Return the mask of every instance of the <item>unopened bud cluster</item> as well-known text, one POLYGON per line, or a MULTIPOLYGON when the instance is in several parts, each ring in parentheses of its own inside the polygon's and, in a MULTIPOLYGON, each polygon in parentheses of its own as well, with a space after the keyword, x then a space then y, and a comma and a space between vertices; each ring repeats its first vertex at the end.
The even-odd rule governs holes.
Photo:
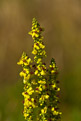
POLYGON ((23 97, 24 95, 24 100, 23 102, 24 106, 24 110, 23 112, 24 116, 27 121, 60 121, 61 117, 60 119, 61 112, 57 109, 59 109, 58 106, 59 100, 58 93, 60 90, 60 88, 58 86, 59 81, 57 81, 57 78, 58 70, 56 66, 55 60, 52 58, 48 69, 47 70, 46 63, 43 62, 43 57, 47 56, 46 55, 45 46, 42 41, 43 40, 43 36, 41 35, 44 29, 40 27, 40 25, 34 17, 32 23, 32 28, 30 32, 29 33, 32 37, 34 41, 34 43, 32 53, 34 56, 34 61, 31 60, 31 57, 30 59, 24 51, 18 63, 17 64, 22 66, 22 71, 20 72, 20 76, 23 77, 24 88, 24 92, 22 92, 23 97))

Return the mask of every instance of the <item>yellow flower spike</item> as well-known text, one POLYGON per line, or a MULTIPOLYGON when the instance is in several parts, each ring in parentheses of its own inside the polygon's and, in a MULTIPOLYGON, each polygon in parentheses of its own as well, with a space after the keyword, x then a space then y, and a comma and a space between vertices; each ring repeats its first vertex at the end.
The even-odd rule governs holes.
POLYGON ((34 43, 32 53, 34 56, 34 63, 32 64, 33 61, 27 56, 25 52, 24 51, 18 63, 17 64, 22 66, 23 70, 22 68, 23 71, 20 72, 20 76, 24 77, 23 78, 24 88, 24 92, 22 92, 22 94, 24 97, 24 109, 23 113, 26 120, 31 121, 35 121, 33 120, 40 121, 56 121, 60 119, 61 112, 57 111, 54 107, 57 107, 58 109, 58 105, 59 98, 57 97, 58 93, 59 90, 60 92, 60 88, 58 87, 57 80, 57 69, 55 61, 52 57, 51 62, 48 69, 47 69, 46 65, 43 61, 43 57, 47 57, 46 56, 45 46, 42 41, 43 40, 43 36, 41 35, 43 30, 40 25, 35 18, 33 18, 31 31, 29 33, 32 37, 34 41, 34 43), (33 112, 36 111, 35 113, 33 112))

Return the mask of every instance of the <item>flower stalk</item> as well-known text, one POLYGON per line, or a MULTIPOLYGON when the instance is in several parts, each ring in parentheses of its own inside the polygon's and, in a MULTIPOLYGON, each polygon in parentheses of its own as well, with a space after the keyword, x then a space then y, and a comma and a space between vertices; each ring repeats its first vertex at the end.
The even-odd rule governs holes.
POLYGON ((60 89, 58 86, 57 76, 58 74, 58 69, 56 65, 55 61, 52 57, 48 70, 44 61, 43 63, 43 58, 46 57, 45 45, 44 45, 42 40, 43 40, 42 32, 45 30, 43 29, 35 18, 33 18, 31 31, 29 33, 32 37, 34 41, 34 43, 32 53, 34 56, 34 61, 31 60, 31 57, 30 59, 24 51, 18 63, 17 64, 22 66, 22 71, 20 72, 20 76, 23 77, 24 89, 24 90, 22 93, 22 94, 24 97, 24 109, 23 113, 26 120, 29 121, 35 121, 33 120, 40 121, 59 121, 61 120, 60 115, 62 114, 58 109, 58 105, 59 99, 57 95, 60 90, 60 89))

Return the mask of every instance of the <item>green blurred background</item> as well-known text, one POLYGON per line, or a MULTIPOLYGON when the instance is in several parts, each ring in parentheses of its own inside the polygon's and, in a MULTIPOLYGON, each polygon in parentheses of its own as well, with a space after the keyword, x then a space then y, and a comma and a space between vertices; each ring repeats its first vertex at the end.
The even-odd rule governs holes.
POLYGON ((30 31, 31 27, 32 18, 34 17, 38 20, 41 25, 41 26, 45 28, 44 37, 44 42, 46 46, 47 56, 46 61, 48 66, 52 57, 54 57, 56 61, 57 65, 59 69, 59 77, 61 90, 60 95, 61 100, 60 107, 60 108, 63 113, 62 117, 62 121, 81 121, 81 54, 80 56, 81 48, 81 1, 79 0, 0 0, 0 121, 24 121, 24 119, 22 113, 23 109, 23 105, 22 103, 23 97, 21 94, 23 90, 23 85, 22 80, 19 76, 19 73, 21 69, 17 64, 17 62, 19 59, 23 51, 25 51, 32 58, 31 53, 32 49, 33 41, 31 37, 28 33, 30 31))

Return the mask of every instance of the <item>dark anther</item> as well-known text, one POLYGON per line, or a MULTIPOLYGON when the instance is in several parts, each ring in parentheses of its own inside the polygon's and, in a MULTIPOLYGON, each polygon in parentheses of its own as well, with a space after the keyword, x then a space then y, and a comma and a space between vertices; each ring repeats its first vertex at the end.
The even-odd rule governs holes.
POLYGON ((46 65, 46 63, 42 63, 45 65, 46 65))
POLYGON ((47 85, 44 86, 47 88, 47 85))
POLYGON ((37 31, 34 32, 37 33, 37 31))
POLYGON ((40 46, 38 45, 40 44, 36 43, 37 46, 40 46))
POLYGON ((51 106, 49 106, 47 107, 51 109, 51 106))
POLYGON ((51 66, 51 70, 54 70, 53 66, 52 68, 51 66))
POLYGON ((35 73, 31 71, 30 74, 34 74, 35 73))
POLYGON ((56 83, 59 83, 59 80, 57 80, 56 83))
POLYGON ((24 100, 22 102, 24 105, 24 100))
POLYGON ((36 90, 39 90, 37 87, 36 90))
POLYGON ((26 62, 25 58, 23 61, 24 62, 26 62))
POLYGON ((50 117, 48 120, 51 121, 52 121, 50 117))
POLYGON ((29 93, 25 92, 26 95, 29 93))
POLYGON ((36 103, 36 100, 33 101, 36 103))
POLYGON ((31 66, 35 68, 36 66, 35 65, 31 66))
POLYGON ((57 90, 56 86, 54 89, 57 90))
POLYGON ((28 100, 31 101, 30 97, 28 100))
POLYGON ((25 72, 27 71, 23 70, 24 73, 27 73, 25 72))
POLYGON ((42 28, 38 29, 41 31, 42 31, 42 28))

